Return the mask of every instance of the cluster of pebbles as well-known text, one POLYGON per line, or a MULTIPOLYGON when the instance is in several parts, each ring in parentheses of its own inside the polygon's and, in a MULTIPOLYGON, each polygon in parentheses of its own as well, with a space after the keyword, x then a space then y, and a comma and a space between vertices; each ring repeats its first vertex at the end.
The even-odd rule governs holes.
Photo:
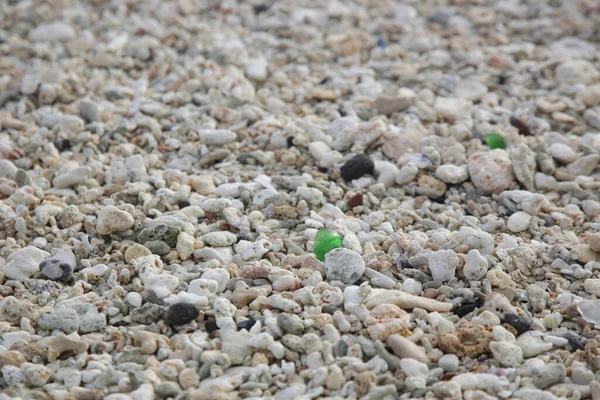
POLYGON ((599 8, 592 0, 317 1, 155 0, 4 0, 0 14, 0 399, 79 400, 391 399, 600 399, 600 63, 598 58, 599 8), (344 239, 320 261, 313 253, 316 233, 327 227, 344 239), (506 146, 490 149, 487 136, 502 135, 506 146))

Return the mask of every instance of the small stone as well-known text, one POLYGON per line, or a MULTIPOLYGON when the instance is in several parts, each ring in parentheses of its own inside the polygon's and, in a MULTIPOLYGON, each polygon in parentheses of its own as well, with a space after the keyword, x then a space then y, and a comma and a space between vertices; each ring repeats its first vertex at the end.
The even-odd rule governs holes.
POLYGON ((459 82, 454 92, 454 95, 460 98, 465 99, 471 101, 477 101, 484 95, 489 91, 486 85, 476 80, 466 79, 459 82))
POLYGON ((21 281, 25 281, 39 271, 39 264, 50 254, 33 246, 27 246, 27 247, 13 251, 7 258, 7 263, 1 266, 0 265, 0 270, 6 278, 21 281))
POLYGON ((555 73, 557 82, 567 84, 572 84, 579 83, 588 84, 599 79, 600 77, 600 72, 594 67, 592 63, 586 60, 579 60, 575 59, 564 62, 557 67, 555 73))
POLYGON ((469 173, 472 181, 478 189, 482 190, 486 194, 495 193, 499 193, 509 188, 513 183, 515 179, 511 162, 506 152, 500 149, 496 149, 491 151, 474 153, 469 157, 468 166, 469 173))
POLYGON ((459 366, 459 361, 458 357, 454 354, 447 354, 443 356, 438 360, 438 366, 447 372, 453 372, 458 370, 459 366))
POLYGON ((489 346, 493 354, 495 359, 499 361, 502 366, 507 367, 513 367, 519 364, 523 361, 523 352, 520 347, 515 344, 508 342, 500 342, 492 341, 489 346))
POLYGON ((184 325, 194 320, 198 317, 199 313, 198 309, 195 305, 187 303, 175 303, 170 306, 168 310, 166 315, 166 319, 173 325, 177 326, 184 325))
POLYGON ((424 350, 413 342, 397 334, 394 334, 389 336, 387 340, 387 345, 391 348, 395 355, 402 359, 410 358, 418 361, 424 363, 428 363, 429 360, 424 350))
POLYGON ((91 101, 82 101, 79 105, 79 112, 82 118, 89 122, 96 122, 100 120, 99 108, 97 104, 91 101))
POLYGON ((80 323, 79 317, 76 311, 70 308, 62 308, 62 309, 41 313, 38 317, 36 323, 39 328, 50 332, 56 329, 61 330, 66 333, 69 334, 78 330, 80 323))
POLYGON ((547 364, 543 366, 539 367, 533 368, 532 372, 533 382, 538 388, 543 389, 555 384, 560 383, 565 379, 567 372, 566 368, 564 364, 554 363, 556 364, 547 364))
POLYGON ((267 66, 267 62, 263 59, 250 59, 246 64, 244 69, 247 77, 254 80, 263 82, 267 79, 268 73, 267 66))
POLYGON ((595 324, 600 324, 600 299, 596 299, 592 300, 587 300, 581 301, 577 304, 577 308, 583 319, 587 322, 595 324))
POLYGON ((143 256, 151 255, 152 253, 148 248, 140 244, 136 243, 127 248, 124 255, 125 257, 125 261, 129 262, 143 256))
POLYGON ((548 152, 554 159, 563 164, 569 164, 576 160, 577 156, 575 151, 569 146, 565 144, 561 143, 552 143, 548 148, 548 152))
POLYGON ((396 112, 402 111, 413 105, 416 99, 416 95, 413 90, 406 88, 400 88, 397 94, 385 95, 378 95, 374 103, 376 109, 379 114, 390 115, 396 112))
POLYGON ((121 210, 113 206, 107 206, 103 208, 98 216, 96 223, 96 228, 99 235, 108 235, 114 233, 127 231, 134 225, 134 219, 128 212, 121 210))
POLYGON ((187 260, 193 253, 195 249, 195 238, 185 232, 182 232, 178 235, 176 247, 178 253, 181 260, 187 260))
POLYGON ((39 265, 40 272, 49 279, 54 281, 67 282, 71 277, 77 265, 77 261, 74 255, 69 251, 67 252, 59 252, 54 256, 41 262, 39 265))
POLYGON ((340 281, 346 284, 352 284, 358 280, 363 274, 365 270, 365 262, 359 254, 351 250, 343 248, 337 248, 328 252, 325 256, 325 261, 324 266, 326 278, 330 281, 340 281))
POLYGON ((132 307, 137 308, 141 307, 142 303, 142 297, 139 293, 135 292, 130 292, 126 295, 125 299, 132 307))
POLYGON ((531 335, 531 332, 525 332, 518 337, 516 342, 523 352, 524 358, 531 358, 550 350, 553 346, 552 343, 545 342, 541 337, 531 335))
POLYGON ((463 273, 465 277, 469 280, 477 281, 482 279, 485 277, 488 270, 488 262, 481 254, 478 249, 473 249, 467 254, 465 264, 463 268, 463 273))
POLYGON ((428 262, 429 262, 429 267, 432 277, 436 281, 445 282, 450 280, 455 276, 456 268, 459 264, 459 260, 456 254, 453 250, 439 250, 430 254, 428 262))
POLYGON ((92 171, 90 167, 84 166, 75 168, 65 173, 54 178, 52 182, 54 187, 59 188, 65 188, 78 185, 84 183, 89 176, 91 175, 92 171))
POLYGON ((216 188, 212 176, 208 175, 194 175, 189 177, 188 183, 194 191, 201 195, 208 196, 216 193, 216 188))
POLYGON ((168 254, 169 254, 171 248, 168 244, 163 241, 157 240, 154 240, 143 243, 148 250, 150 250, 152 254, 155 254, 160 256, 164 256, 168 254))
POLYGON ((438 115, 442 117, 445 120, 452 122, 465 119, 470 119, 472 112, 472 102, 466 99, 437 97, 434 104, 434 108, 438 115))
POLYGON ((237 242, 237 236, 230 232, 222 231, 217 232, 212 232, 205 234, 202 238, 204 242, 211 246, 222 247, 226 246, 230 246, 237 242))
POLYGON ((329 229, 320 229, 315 236, 314 243, 314 253, 318 260, 322 261, 325 259, 325 255, 330 251, 334 249, 343 247, 343 240, 336 232, 329 229))
POLYGON ((304 333, 305 327, 300 317, 296 315, 288 313, 281 313, 277 318, 277 325, 285 332, 290 334, 299 336, 304 333))
POLYGON ((366 155, 360 153, 344 163, 340 170, 341 176, 346 182, 349 182, 356 179, 368 174, 373 174, 375 165, 372 159, 366 155))
POLYGON ((436 170, 436 176, 444 182, 451 184, 458 184, 468 180, 469 176, 468 169, 466 165, 457 166, 452 164, 445 164, 439 166, 436 170))
POLYGON ((509 217, 506 225, 509 231, 516 233, 525 231, 528 229, 532 219, 531 215, 530 215, 525 212, 521 211, 517 211, 509 217))
POLYGON ((160 241, 166 243, 169 248, 175 247, 177 243, 177 238, 180 232, 179 228, 174 226, 163 224, 159 224, 154 227, 143 229, 139 234, 137 239, 138 243, 142 243, 148 248, 150 249, 148 242, 155 241, 160 241))
POLYGON ((29 32, 28 38, 32 41, 62 41, 74 39, 76 34, 73 28, 69 25, 64 22, 58 21, 50 23, 38 25, 36 28, 29 32))

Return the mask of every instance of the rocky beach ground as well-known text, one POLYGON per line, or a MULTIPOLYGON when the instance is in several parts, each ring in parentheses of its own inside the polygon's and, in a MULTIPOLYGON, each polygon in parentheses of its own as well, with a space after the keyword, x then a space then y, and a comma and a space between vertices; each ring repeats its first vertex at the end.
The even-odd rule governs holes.
POLYGON ((423 399, 508 400, 600 399, 600 8, 594 0, 348 0, 237 0, 4 0, 0 2, 0 399, 53 400, 423 399))

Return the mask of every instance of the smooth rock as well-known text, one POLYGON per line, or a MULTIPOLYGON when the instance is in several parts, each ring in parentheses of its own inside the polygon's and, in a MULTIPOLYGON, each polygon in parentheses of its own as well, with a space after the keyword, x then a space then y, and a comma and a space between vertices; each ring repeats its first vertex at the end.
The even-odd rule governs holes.
POLYGON ((346 284, 352 284, 358 280, 363 274, 365 270, 365 263, 361 256, 357 253, 355 251, 343 248, 337 248, 328 252, 325 256, 324 266, 326 278, 330 281, 340 281, 346 284))
POLYGON ((58 21, 39 25, 36 28, 29 32, 28 38, 32 41, 61 41, 74 39, 76 34, 73 28, 69 25, 64 22, 58 21))
POLYGON ((113 206, 106 206, 99 213, 96 223, 96 228, 99 235, 108 235, 114 233, 127 231, 134 225, 134 218, 127 212, 119 209, 113 206))

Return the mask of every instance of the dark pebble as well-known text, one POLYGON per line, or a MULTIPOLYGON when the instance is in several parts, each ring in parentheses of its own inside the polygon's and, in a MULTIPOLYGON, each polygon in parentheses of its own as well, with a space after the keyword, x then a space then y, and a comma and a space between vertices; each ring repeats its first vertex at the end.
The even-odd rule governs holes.
POLYGON ((516 329, 519 335, 523 333, 528 331, 531 327, 531 323, 524 317, 519 316, 515 314, 507 313, 504 317, 504 322, 508 323, 511 326, 516 329))
POLYGON ((408 257, 404 254, 400 254, 397 258, 396 260, 396 264, 399 269, 402 269, 413 268, 413 266, 410 261, 408 257))
POLYGON ((162 319, 163 315, 163 312, 160 306, 152 303, 146 303, 139 308, 132 310, 131 315, 131 321, 135 323, 150 324, 162 319))
POLYGON ((556 332, 558 333, 553 333, 554 336, 558 336, 567 339, 569 343, 569 346, 574 350, 582 350, 584 349, 588 339, 570 332, 556 332))
POLYGON ((179 209, 182 209, 187 207, 190 206, 190 202, 184 201, 180 202, 178 204, 179 209))
POLYGON ((54 146, 61 152, 66 150, 70 148, 72 144, 70 140, 66 138, 56 137, 53 141, 54 146))
POLYGON ((171 248, 175 247, 177 242, 177 237, 181 231, 178 227, 160 224, 155 227, 143 229, 138 236, 138 243, 144 244, 151 241, 162 241, 166 243, 171 248))
POLYGON ((216 320, 209 320, 205 322, 204 326, 206 330, 209 334, 218 330, 219 329, 217 325, 216 320))
POLYGON ((111 325, 114 327, 119 327, 127 325, 127 323, 123 320, 119 320, 121 321, 118 321, 111 325))
POLYGON ((379 37, 378 37, 376 42, 377 46, 381 48, 385 48, 388 47, 388 43, 383 38, 379 37))
POLYGON ((342 357, 346 356, 347 351, 349 347, 347 343, 344 340, 340 339, 333 347, 333 352, 335 357, 342 357))
POLYGON ((244 329, 249 330, 255 325, 257 321, 253 319, 247 319, 237 324, 237 327, 238 331, 244 329))
POLYGON ((532 134, 528 127, 520 120, 518 118, 514 117, 510 117, 510 124, 518 129, 520 135, 527 136, 532 136, 532 134))
POLYGON ((268 10, 269 9, 269 5, 261 4, 254 6, 254 13, 257 15, 262 13, 268 10))
POLYGON ((294 145, 293 140, 294 142, 295 137, 293 136, 289 136, 289 138, 288 136, 286 140, 287 142, 287 146, 289 147, 293 147, 294 145))
POLYGON ((169 307, 166 317, 167 321, 176 326, 187 324, 197 318, 199 314, 199 310, 195 305, 188 303, 175 303, 169 307))
POLYGON ((469 303, 464 303, 456 308, 454 311, 454 314, 459 315, 457 316, 462 317, 468 314, 473 311, 481 305, 481 302, 467 302, 469 303))
POLYGON ((363 204, 363 195, 362 193, 358 193, 352 197, 347 201, 348 206, 353 208, 359 206, 363 204))
POLYGON ((343 179, 348 182, 361 177, 368 174, 373 174, 374 170, 374 163, 372 159, 364 154, 360 154, 355 156, 349 160, 345 162, 340 171, 343 179))

